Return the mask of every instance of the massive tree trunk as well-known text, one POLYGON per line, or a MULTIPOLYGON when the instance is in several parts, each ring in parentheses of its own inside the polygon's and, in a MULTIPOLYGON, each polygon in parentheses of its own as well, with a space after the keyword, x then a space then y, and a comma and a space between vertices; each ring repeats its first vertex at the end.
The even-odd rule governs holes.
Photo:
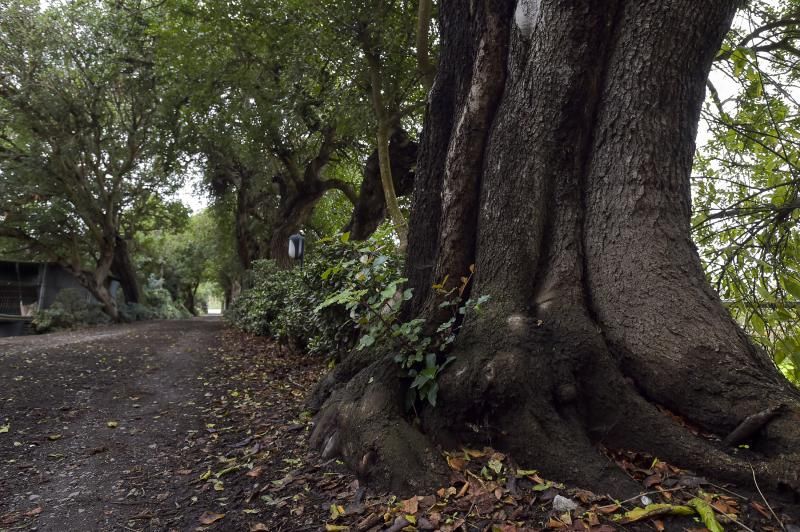
POLYGON ((445 471, 436 446, 490 443, 513 453, 517 461, 555 478, 597 488, 627 482, 598 453, 598 445, 643 451, 723 479, 751 482, 751 462, 763 488, 800 489, 800 395, 733 322, 707 283, 690 235, 690 175, 697 124, 709 67, 738 5, 735 0, 612 0, 607 2, 536 0, 455 0, 441 4, 441 61, 428 108, 415 187, 407 275, 416 294, 405 314, 437 318, 431 286, 446 276, 456 280, 476 264, 471 293, 492 298, 481 316, 467 318, 452 351, 457 360, 439 377, 439 405, 421 410, 419 430, 403 413, 402 400, 407 383, 400 380, 390 354, 353 354, 321 383, 313 400, 319 412, 311 441, 328 455, 339 454, 362 475, 397 489, 414 489, 417 483, 435 483, 445 471), (723 441, 747 416, 786 404, 752 439, 749 452, 723 441), (718 438, 694 435, 676 416, 718 438))

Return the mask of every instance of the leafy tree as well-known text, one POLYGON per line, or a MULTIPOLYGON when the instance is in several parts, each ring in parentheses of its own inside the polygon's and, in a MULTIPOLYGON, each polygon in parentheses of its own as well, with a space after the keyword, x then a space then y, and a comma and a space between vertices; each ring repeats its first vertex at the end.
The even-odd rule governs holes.
POLYGON ((164 61, 175 66, 178 85, 191 94, 182 115, 184 151, 201 155, 212 190, 219 196, 230 193, 236 194, 236 229, 240 259, 245 269, 254 258, 272 257, 286 266, 286 239, 308 221, 316 204, 328 191, 339 190, 352 202, 357 198, 351 182, 336 178, 335 166, 349 155, 347 150, 354 145, 363 129, 359 115, 351 110, 358 105, 358 93, 353 88, 352 58, 334 54, 339 50, 325 46, 332 33, 309 13, 304 2, 269 3, 244 0, 228 4, 183 2, 174 3, 162 33, 164 61))
POLYGON ((348 15, 327 15, 336 21, 335 30, 342 41, 336 44, 358 60, 359 73, 366 98, 370 104, 375 151, 367 160, 359 200, 348 228, 355 239, 365 239, 374 231, 388 213, 403 249, 407 243, 407 223, 396 197, 410 194, 413 187, 413 169, 416 163, 417 144, 410 139, 408 129, 416 129, 426 93, 430 88, 435 70, 431 62, 430 25, 432 6, 428 0, 420 2, 402 2, 392 1, 379 3, 347 2, 342 10, 341 2, 320 3, 317 8, 331 14, 344 12, 348 15))
POLYGON ((800 276, 797 222, 800 218, 800 167, 797 162, 800 155, 800 107, 795 97, 797 89, 800 29, 800 5, 796 2, 769 3, 753 2, 737 18, 717 57, 708 85, 709 97, 703 115, 711 136, 696 158, 694 190, 696 214, 692 222, 710 280, 733 314, 770 353, 787 375, 800 382, 800 276))
POLYGON ((190 312, 196 315, 198 311, 197 298, 198 291, 202 283, 216 280, 217 270, 220 266, 217 254, 217 222, 208 209, 187 218, 184 227, 138 234, 136 252, 139 263, 139 270, 149 277, 164 280, 164 288, 168 290, 174 301, 179 302, 190 312))
POLYGON ((179 183, 157 171, 159 105, 158 80, 154 73, 153 40, 148 31, 151 8, 145 2, 73 2, 40 9, 38 1, 18 0, 7 3, 0 15, 0 190, 0 208, 6 215, 0 227, 0 236, 22 242, 30 254, 63 264, 93 294, 112 318, 119 319, 118 309, 106 286, 112 272, 121 278, 129 299, 136 300, 139 293, 122 229, 147 213, 154 203, 151 199, 173 192, 179 183))
POLYGON ((598 444, 646 452, 723 479, 752 482, 751 463, 762 488, 800 490, 797 417, 800 412, 799 393, 739 328, 707 281, 691 236, 690 180, 696 135, 709 71, 739 4, 733 0, 612 2, 456 1, 440 5, 441 55, 424 130, 412 213, 406 272, 415 295, 406 309, 407 316, 439 319, 440 290, 449 291, 476 270, 465 292, 491 298, 482 315, 466 318, 449 355, 456 358, 438 378, 438 406, 418 409, 419 419, 412 423, 404 413, 402 400, 410 383, 398 380, 392 354, 376 350, 347 357, 315 392, 318 411, 311 442, 328 456, 341 455, 350 466, 376 481, 407 490, 448 475, 436 446, 494 444, 552 477, 600 489, 628 484, 624 474, 610 469, 597 448, 598 444), (743 458, 734 441, 709 440, 688 429, 686 423, 725 440, 749 415, 770 412, 761 417, 770 428, 747 439, 752 453, 743 458))

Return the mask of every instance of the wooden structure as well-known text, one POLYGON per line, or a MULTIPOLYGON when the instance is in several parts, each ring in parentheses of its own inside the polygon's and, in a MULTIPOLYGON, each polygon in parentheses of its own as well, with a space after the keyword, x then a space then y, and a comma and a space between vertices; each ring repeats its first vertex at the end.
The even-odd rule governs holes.
MULTIPOLYGON (((52 305, 61 290, 68 288, 75 288, 85 293, 88 300, 94 300, 93 296, 81 286, 77 279, 67 270, 55 263, 7 261, 0 261, 0 337, 23 335, 29 332, 34 313, 40 309, 45 309, 52 305)), ((116 281, 112 281, 112 296, 116 291, 116 281)))

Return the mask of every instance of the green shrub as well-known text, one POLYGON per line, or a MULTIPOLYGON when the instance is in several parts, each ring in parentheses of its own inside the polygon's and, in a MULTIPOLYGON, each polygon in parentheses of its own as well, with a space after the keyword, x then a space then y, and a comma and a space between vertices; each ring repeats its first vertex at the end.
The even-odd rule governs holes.
POLYGON ((76 328, 83 326, 107 323, 111 320, 103 311, 101 305, 95 301, 83 290, 75 288, 65 288, 58 293, 54 302, 49 308, 36 312, 33 321, 34 330, 38 333, 42 333, 76 328))
MULTIPOLYGON (((43 333, 109 323, 111 319, 102 311, 102 306, 91 297, 86 291, 75 288, 68 288, 60 291, 54 302, 49 308, 36 312, 33 322, 34 330, 38 333, 43 333)), ((118 299, 119 312, 123 321, 138 321, 156 319, 184 319, 192 316, 183 305, 174 302, 170 294, 165 288, 150 285, 142 290, 142 303, 130 303, 120 304, 118 299)))
POLYGON ((322 239, 313 244, 313 249, 303 269, 280 270, 272 261, 256 261, 250 274, 250 285, 225 313, 226 319, 238 327, 255 334, 272 336, 308 352, 327 354, 335 358, 355 347, 359 334, 359 326, 344 305, 330 305, 320 308, 324 301, 354 283, 371 290, 382 290, 385 284, 401 278, 402 264, 389 230, 385 229, 377 233, 368 242, 350 242, 346 235, 322 239))
POLYGON ((474 267, 462 277, 460 286, 445 292, 443 284, 434 286, 447 319, 433 327, 421 318, 405 322, 400 320, 400 306, 414 295, 411 290, 400 291, 406 279, 402 278, 402 262, 386 229, 366 242, 349 242, 346 236, 318 241, 314 246, 314 252, 305 269, 279 270, 272 261, 258 261, 251 272, 250 286, 226 313, 226 318, 241 329, 260 335, 269 335, 292 343, 299 348, 337 358, 353 349, 362 349, 377 345, 393 354, 408 382, 407 407, 412 408, 421 401, 436 406, 438 389, 437 380, 440 373, 453 360, 447 354, 466 313, 471 310, 477 311, 488 298, 484 296, 464 301, 462 297, 472 278, 474 267))
POLYGON ((143 290, 142 299, 145 314, 149 311, 150 315, 143 319, 183 319, 191 317, 191 313, 180 303, 174 301, 169 291, 161 287, 154 287, 148 286, 143 290))

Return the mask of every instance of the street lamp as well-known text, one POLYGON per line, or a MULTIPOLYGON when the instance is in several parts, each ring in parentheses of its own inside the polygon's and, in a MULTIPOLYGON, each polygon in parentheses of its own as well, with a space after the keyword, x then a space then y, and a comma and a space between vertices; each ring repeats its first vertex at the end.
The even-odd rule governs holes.
POLYGON ((297 260, 300 259, 301 270, 303 266, 304 248, 304 237, 300 234, 294 234, 289 237, 289 244, 288 253, 290 258, 297 260))

